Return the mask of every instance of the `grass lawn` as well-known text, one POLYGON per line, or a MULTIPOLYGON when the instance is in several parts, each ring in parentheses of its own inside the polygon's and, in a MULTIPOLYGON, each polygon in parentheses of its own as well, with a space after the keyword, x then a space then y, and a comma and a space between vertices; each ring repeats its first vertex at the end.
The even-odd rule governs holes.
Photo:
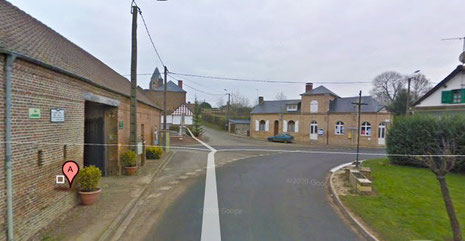
MULTIPOLYGON (((434 174, 428 169, 391 165, 387 159, 375 159, 364 162, 364 166, 371 167, 372 172, 375 196, 340 196, 345 205, 357 214, 386 240, 452 240, 452 233, 439 186, 434 174)), ((463 234, 465 234, 465 175, 450 174, 446 178, 463 234)))

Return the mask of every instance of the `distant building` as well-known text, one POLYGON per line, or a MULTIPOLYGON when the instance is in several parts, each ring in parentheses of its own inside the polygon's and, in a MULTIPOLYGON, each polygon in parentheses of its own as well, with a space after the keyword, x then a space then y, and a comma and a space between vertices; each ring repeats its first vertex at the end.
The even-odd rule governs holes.
POLYGON ((429 113, 433 114, 454 113, 454 114, 459 113, 465 114, 465 68, 463 65, 459 65, 455 70, 451 72, 448 76, 439 83, 432 89, 414 103, 412 109, 412 113, 429 113))
POLYGON ((239 135, 248 136, 250 135, 250 120, 231 119, 230 119, 228 123, 228 130, 230 133, 234 133, 239 135))
MULTIPOLYGON (((355 145, 357 137, 357 106, 352 103, 358 102, 358 97, 340 97, 322 85, 314 89, 312 83, 307 83, 305 93, 301 94, 301 99, 265 101, 263 97, 259 97, 258 105, 255 106, 251 112, 251 137, 264 139, 270 136, 280 133, 287 133, 291 134, 296 142, 316 144, 343 145, 355 145)), ((369 96, 364 96, 361 101, 366 104, 361 107, 361 119, 360 142, 362 146, 385 146, 386 129, 392 119, 391 113, 387 111, 385 107, 379 104, 376 100, 369 96)))
MULTIPOLYGON (((193 113, 191 109, 188 104, 181 104, 180 106, 173 111, 168 115, 167 116, 167 124, 170 125, 182 125, 180 124, 188 125, 192 125, 193 123, 193 113)), ((162 117, 161 123, 163 124, 163 119, 162 117)))

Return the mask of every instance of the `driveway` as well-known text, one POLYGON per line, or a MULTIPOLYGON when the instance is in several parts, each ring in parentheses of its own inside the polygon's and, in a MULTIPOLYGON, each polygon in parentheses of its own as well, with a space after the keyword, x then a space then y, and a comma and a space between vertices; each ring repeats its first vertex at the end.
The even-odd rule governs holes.
MULTIPOLYGON (((153 226, 147 236, 145 240, 201 240, 202 228, 210 232, 212 227, 202 227, 202 221, 205 215, 215 214, 219 217, 221 240, 263 240, 268 241, 285 240, 361 240, 361 238, 336 215, 328 202, 325 186, 325 179, 328 172, 332 167, 354 160, 354 148, 341 148, 317 147, 272 143, 233 136, 229 134, 206 128, 207 143, 218 151, 215 155, 215 161, 226 160, 239 153, 251 153, 260 154, 241 159, 216 168, 216 178, 218 202, 218 209, 205 209, 205 175, 198 176, 182 194, 165 210, 157 224, 153 226), (284 153, 276 150, 297 151, 284 153)), ((384 153, 384 150, 371 149, 367 150, 361 149, 365 153, 384 153)), ((361 158, 374 157, 361 155, 361 158)))

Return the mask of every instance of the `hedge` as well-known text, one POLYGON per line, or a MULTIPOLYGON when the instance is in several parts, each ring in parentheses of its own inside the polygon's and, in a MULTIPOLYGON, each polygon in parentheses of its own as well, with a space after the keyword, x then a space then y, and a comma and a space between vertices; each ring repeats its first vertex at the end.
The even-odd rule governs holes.
MULTIPOLYGON (((416 114, 416 115, 396 118, 390 127, 387 134, 386 139, 387 152, 392 163, 400 165, 404 165, 425 167, 426 166, 419 158, 404 156, 399 156, 399 154, 406 155, 425 155, 423 154, 439 155, 443 154, 442 146, 443 146, 442 140, 445 139, 455 142, 456 151, 452 154, 459 155, 465 155, 465 115, 455 115, 451 116, 447 115, 437 116, 416 114)), ((453 171, 458 172, 465 173, 465 161, 463 157, 458 157, 453 171)), ((435 157, 435 161, 441 161, 441 157, 435 157)))
POLYGON ((163 151, 162 147, 158 147, 152 146, 154 147, 147 147, 146 150, 146 158, 149 159, 160 159, 160 158, 162 155, 163 151))

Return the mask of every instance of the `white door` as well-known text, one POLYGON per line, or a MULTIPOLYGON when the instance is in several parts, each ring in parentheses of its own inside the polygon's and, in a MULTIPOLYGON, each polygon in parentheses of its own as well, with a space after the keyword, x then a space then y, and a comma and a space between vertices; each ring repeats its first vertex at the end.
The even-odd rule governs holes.
POLYGON ((378 133, 378 144, 381 145, 385 145, 385 139, 386 131, 386 127, 384 122, 383 122, 379 124, 378 133))
POLYGON ((317 140, 318 138, 318 126, 316 121, 312 121, 312 123, 310 125, 310 140, 317 140))

